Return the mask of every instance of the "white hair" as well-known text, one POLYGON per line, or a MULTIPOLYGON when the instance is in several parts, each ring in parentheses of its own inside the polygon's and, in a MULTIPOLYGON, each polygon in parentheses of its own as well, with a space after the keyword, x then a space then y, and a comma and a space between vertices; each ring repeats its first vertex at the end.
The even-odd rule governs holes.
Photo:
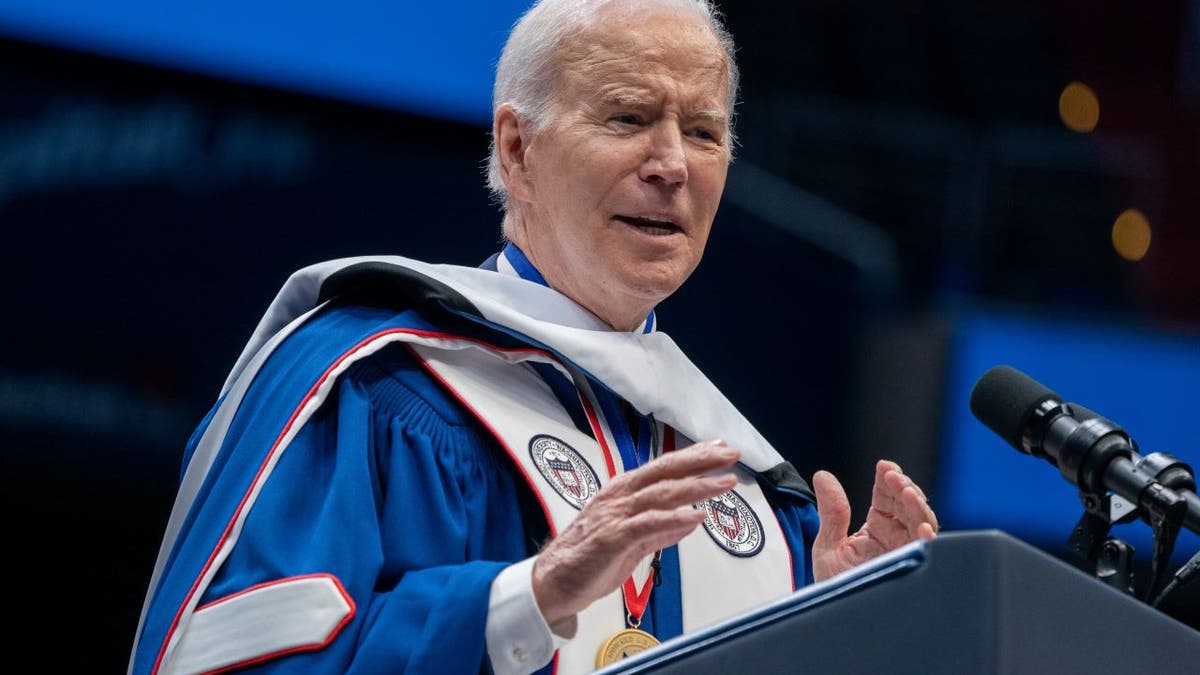
MULTIPOLYGON (((493 93, 493 116, 502 105, 509 104, 534 134, 550 123, 559 84, 558 71, 560 66, 559 53, 567 41, 590 26, 601 8, 613 2, 623 1, 645 6, 666 6, 692 11, 706 20, 724 51, 728 73, 729 146, 734 148, 733 119, 739 76, 734 54, 735 48, 732 37, 723 24, 721 13, 711 0, 538 0, 514 25, 497 64, 493 93)), ((507 209, 507 190, 501 176, 498 150, 493 132, 487 170, 487 184, 497 202, 507 209)))

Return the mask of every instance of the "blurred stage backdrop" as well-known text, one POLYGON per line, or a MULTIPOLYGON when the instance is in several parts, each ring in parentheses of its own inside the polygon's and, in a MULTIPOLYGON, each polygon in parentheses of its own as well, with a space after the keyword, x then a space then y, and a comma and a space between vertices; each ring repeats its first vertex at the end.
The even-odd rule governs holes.
MULTIPOLYGON (((926 487, 947 529, 1000 528, 1071 562, 1064 543, 1082 510, 1074 487, 1045 462, 1018 454, 975 420, 966 407, 971 386, 988 367, 1006 363, 1127 428, 1145 452, 1168 451, 1200 468, 1200 19, 1200 0, 1116 1, 755 0, 723 3, 745 76, 738 122, 742 142, 705 260, 691 281, 659 309, 662 326, 805 475, 826 467, 843 478, 862 517, 875 458, 895 457, 926 487)), ((180 469, 180 453, 268 302, 293 269, 338 256, 385 253, 475 266, 499 244, 499 214, 483 188, 492 66, 524 0, 451 3, 108 0, 0 0, 0 234, 7 313, 0 352, 0 446, 3 451, 11 609, 18 609, 21 641, 60 666, 91 672, 122 672, 180 469)), ((1139 589, 1149 576, 1150 528, 1141 522, 1114 529, 1137 549, 1139 589)), ((1200 592, 1169 599, 1163 610, 1196 626, 1200 592)), ((1200 548, 1200 537, 1185 535, 1176 547, 1176 565, 1200 548)))

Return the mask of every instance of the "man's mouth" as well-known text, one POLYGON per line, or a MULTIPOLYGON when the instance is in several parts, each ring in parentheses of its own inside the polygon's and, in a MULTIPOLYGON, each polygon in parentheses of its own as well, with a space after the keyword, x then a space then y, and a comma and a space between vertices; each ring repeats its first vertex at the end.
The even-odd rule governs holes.
POLYGON ((629 225, 634 227, 643 232, 655 236, 664 236, 682 232, 682 229, 670 219, 652 216, 616 216, 616 219, 629 225))

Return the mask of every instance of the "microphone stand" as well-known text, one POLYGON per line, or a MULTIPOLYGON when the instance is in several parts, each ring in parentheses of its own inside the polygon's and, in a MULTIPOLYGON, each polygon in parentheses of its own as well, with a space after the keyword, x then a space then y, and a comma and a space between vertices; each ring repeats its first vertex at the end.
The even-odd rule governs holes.
POLYGON ((1121 539, 1108 535, 1114 524, 1131 522, 1140 516, 1134 504, 1117 495, 1092 493, 1080 489, 1080 498, 1085 510, 1068 539, 1067 548, 1082 558, 1087 569, 1103 582, 1123 592, 1134 595, 1133 582, 1133 547, 1121 539))
POLYGON ((1185 586, 1200 577, 1200 550, 1193 557, 1178 569, 1174 575, 1173 579, 1167 585, 1151 602, 1151 606, 1158 607, 1162 600, 1174 590, 1185 586))
POLYGON ((1153 529, 1154 540, 1153 547, 1151 580, 1146 589, 1145 601, 1149 603, 1155 596, 1156 590, 1161 586, 1173 553, 1176 539, 1187 511, 1187 502, 1176 494, 1173 500, 1153 501, 1149 507, 1149 519, 1153 529))
POLYGON ((1161 592, 1156 594, 1166 575, 1177 537, 1188 514, 1188 503, 1184 495, 1195 492, 1196 483, 1190 466, 1168 453, 1157 452, 1139 458, 1135 464, 1138 468, 1154 475, 1156 481, 1164 487, 1180 495, 1179 499, 1151 521, 1154 531, 1154 555, 1152 561, 1152 580, 1147 590, 1146 601, 1155 607, 1175 587, 1188 583, 1194 576, 1196 567, 1200 567, 1200 552, 1178 570, 1173 581, 1161 592))
MULTIPOLYGON (((1188 512, 1188 502, 1178 492, 1195 490, 1195 481, 1189 466, 1167 453, 1154 453, 1141 458, 1133 452, 1129 458, 1134 461, 1137 471, 1153 477, 1143 489, 1136 504, 1119 495, 1108 492, 1096 492, 1086 487, 1080 489, 1080 497, 1085 511, 1068 538, 1068 548, 1083 558, 1085 564, 1099 579, 1123 592, 1133 595, 1133 547, 1119 538, 1108 536, 1113 525, 1130 522, 1141 517, 1151 525, 1154 539, 1151 566, 1151 578, 1145 593, 1145 601, 1155 607, 1171 590, 1192 580, 1200 566, 1200 553, 1181 568, 1169 585, 1158 592, 1166 576, 1177 538, 1188 512)), ((1083 485, 1097 485, 1098 481, 1082 481, 1083 485)))

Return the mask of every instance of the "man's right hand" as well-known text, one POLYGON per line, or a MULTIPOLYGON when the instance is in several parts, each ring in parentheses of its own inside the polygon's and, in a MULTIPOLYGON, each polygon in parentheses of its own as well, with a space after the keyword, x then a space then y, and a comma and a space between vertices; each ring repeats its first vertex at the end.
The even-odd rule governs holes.
POLYGON ((532 587, 538 606, 549 625, 559 634, 572 634, 575 615, 593 602, 620 587, 642 559, 660 549, 676 544, 704 520, 706 511, 692 507, 697 503, 724 493, 737 485, 736 475, 729 471, 741 455, 722 441, 709 441, 696 444, 658 458, 637 469, 614 477, 589 501, 567 528, 557 535, 539 554, 532 571, 532 587))

